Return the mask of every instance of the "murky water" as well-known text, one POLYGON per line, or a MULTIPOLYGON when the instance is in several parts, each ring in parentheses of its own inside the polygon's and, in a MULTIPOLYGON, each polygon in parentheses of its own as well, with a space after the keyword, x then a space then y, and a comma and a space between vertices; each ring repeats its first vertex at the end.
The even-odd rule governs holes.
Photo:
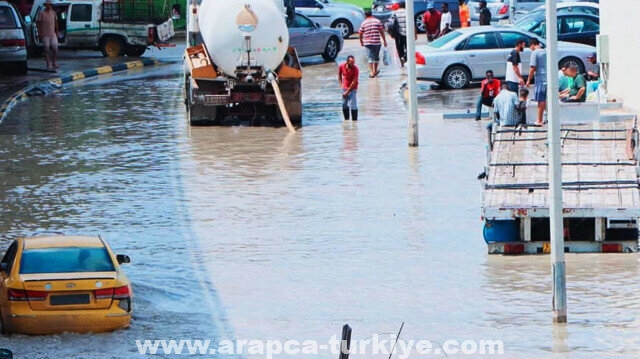
MULTIPOLYGON (((353 329, 353 339, 365 339, 381 333, 395 333, 404 321, 403 338, 443 343, 448 340, 503 340, 506 358, 568 357, 572 358, 637 357, 640 331, 639 268, 636 255, 567 255, 569 325, 552 326, 549 256, 503 257, 487 256, 480 221, 481 189, 475 178, 484 165, 484 124, 468 120, 444 121, 432 113, 468 105, 470 101, 447 92, 429 96, 421 104, 420 147, 408 148, 406 118, 399 99, 400 72, 387 69, 379 79, 361 81, 359 123, 341 122, 335 63, 305 66, 303 129, 292 135, 286 129, 194 127, 186 126, 179 65, 134 74, 125 82, 118 76, 71 86, 53 96, 31 99, 15 108, 0 128, 0 182, 2 247, 13 237, 44 231, 102 234, 117 252, 129 254, 133 262, 126 267, 135 289, 135 319, 130 330, 98 335, 64 335, 36 338, 17 335, 0 338, 0 345, 13 349, 18 357, 113 358, 138 357, 135 339, 175 339, 314 340, 325 343, 348 322, 353 329)), ((336 358, 328 351, 312 357, 336 358)))

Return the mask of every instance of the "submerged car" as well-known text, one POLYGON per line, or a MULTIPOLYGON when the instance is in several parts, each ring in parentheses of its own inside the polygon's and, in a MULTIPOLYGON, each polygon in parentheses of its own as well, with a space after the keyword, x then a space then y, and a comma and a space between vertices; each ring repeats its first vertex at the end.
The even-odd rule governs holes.
POLYGON ((355 32, 357 32, 365 18, 363 9, 353 5, 323 0, 295 0, 295 7, 296 11, 308 17, 322 26, 328 27, 340 30, 343 38, 348 38, 355 32))
POLYGON ((3 71, 9 67, 13 67, 18 73, 23 74, 27 73, 27 46, 23 21, 16 8, 11 4, 5 1, 0 1, 0 65, 3 71))
POLYGON ((294 47, 299 57, 321 55, 327 61, 334 61, 341 50, 343 46, 343 39, 339 30, 321 26, 302 14, 296 13, 293 20, 288 24, 289 36, 289 45, 294 47))
POLYGON ((107 243, 99 236, 63 236, 57 235, 20 238, 11 243, 0 263, 0 330, 4 333, 16 333, 36 335, 66 332, 104 332, 129 327, 132 313, 132 298, 133 294, 130 282, 119 266, 123 263, 130 263, 130 258, 124 255, 115 255, 107 243))
MULTIPOLYGON (((478 81, 484 78, 487 70, 493 70, 495 78, 504 78, 506 71, 506 62, 518 39, 524 39, 528 45, 530 39, 534 37, 538 39, 543 47, 547 47, 545 41, 536 35, 514 27, 480 26, 472 27, 456 30, 426 45, 416 46, 416 52, 421 55, 416 57, 423 60, 416 69, 418 79, 433 81, 447 88, 457 89, 466 87, 473 81, 478 81)), ((576 66, 580 73, 584 73, 588 55, 596 51, 595 47, 587 45, 567 42, 558 42, 558 63, 567 66, 576 66)), ((528 73, 531 50, 526 46, 521 54, 523 74, 525 78, 528 73)))

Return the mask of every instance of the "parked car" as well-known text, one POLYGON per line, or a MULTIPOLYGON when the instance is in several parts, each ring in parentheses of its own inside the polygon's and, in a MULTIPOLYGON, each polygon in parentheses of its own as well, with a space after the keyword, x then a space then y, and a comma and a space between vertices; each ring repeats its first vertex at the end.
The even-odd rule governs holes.
MULTIPOLYGON (((459 10, 459 5, 457 0, 442 0, 438 1, 426 0, 413 0, 414 8, 414 21, 419 33, 424 33, 425 29, 422 20, 428 4, 433 2, 437 10, 441 11, 443 2, 449 4, 449 10, 452 14, 452 22, 451 26, 454 28, 460 27, 459 10)), ((372 7, 372 15, 384 23, 390 18, 394 11, 399 8, 399 3, 406 0, 373 0, 372 7)))
MULTIPOLYGON (((523 14, 527 13, 540 5, 545 3, 545 0, 487 0, 487 7, 491 13, 491 20, 492 24, 503 23, 509 20, 510 16, 513 14, 523 14), (513 2, 513 8, 510 7, 513 2)), ((468 5, 470 13, 472 26, 479 25, 479 6, 480 0, 469 0, 468 5)))
MULTIPOLYGON (((504 78, 506 70, 506 61, 517 40, 523 38, 527 41, 533 37, 538 38, 543 47, 547 47, 545 41, 536 35, 514 27, 482 26, 471 27, 456 30, 426 45, 416 46, 416 51, 422 56, 416 56, 424 59, 424 63, 417 66, 417 78, 436 82, 447 88, 457 89, 467 87, 471 81, 483 80, 487 70, 493 70, 495 78, 504 78)), ((588 55, 595 52, 596 48, 588 45, 566 42, 558 42, 558 54, 559 64, 577 66, 580 73, 584 73, 588 55)), ((521 54, 523 71, 526 78, 529 65, 531 50, 527 47, 521 54)))
POLYGON ((13 66, 18 73, 23 74, 27 73, 27 46, 25 34, 24 23, 15 6, 5 1, 0 1, 0 63, 3 70, 13 66))
MULTIPOLYGON (((564 41, 580 43, 596 46, 596 36, 600 33, 599 24, 599 16, 584 14, 564 13, 557 15, 557 32, 559 41, 564 41)), ((546 18, 544 14, 539 12, 528 16, 512 25, 513 26, 533 33, 545 39, 546 35, 546 18)))
POLYGON ((129 327, 132 313, 132 291, 131 284, 119 265, 131 262, 128 256, 115 254, 104 240, 98 236, 68 236, 57 235, 20 238, 12 242, 0 262, 0 330, 4 333, 17 333, 37 335, 70 332, 102 332, 129 327))
MULTIPOLYGON (((599 4, 597 3, 582 1, 574 1, 572 2, 569 1, 565 2, 561 2, 557 3, 557 14, 569 13, 578 14, 588 14, 592 15, 599 16, 599 4)), ((540 14, 545 15, 546 9, 546 5, 542 5, 535 8, 527 13, 516 13, 513 18, 511 22, 514 23, 523 19, 526 17, 533 16, 540 14)))
POLYGON ((335 2, 324 0, 295 0, 295 7, 296 11, 308 17, 322 26, 333 28, 340 30, 343 38, 347 38, 357 31, 365 17, 362 9, 354 5, 335 2))
POLYGON ((314 23, 310 18, 299 13, 295 13, 293 21, 289 23, 289 44, 295 48, 299 57, 320 55, 327 61, 334 61, 341 50, 343 46, 343 40, 341 30, 325 27, 321 27, 318 23, 314 23))

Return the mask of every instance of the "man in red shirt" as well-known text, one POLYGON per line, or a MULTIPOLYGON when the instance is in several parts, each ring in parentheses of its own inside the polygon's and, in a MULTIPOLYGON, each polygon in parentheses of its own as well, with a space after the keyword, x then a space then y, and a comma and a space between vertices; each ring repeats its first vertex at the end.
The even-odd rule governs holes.
POLYGON ((350 114, 353 121, 357 121, 358 117, 357 96, 359 70, 355 63, 355 59, 353 55, 348 55, 346 61, 339 66, 338 77, 340 87, 342 95, 342 109, 345 121, 350 119, 350 114))
POLYGON ((481 86, 481 93, 477 100, 476 107, 476 115, 475 120, 477 121, 481 119, 481 115, 482 105, 493 107, 493 102, 494 98, 498 95, 500 91, 501 83, 498 79, 494 79, 494 74, 492 70, 488 70, 486 73, 486 78, 482 81, 481 86))
POLYGON ((428 41, 432 41, 439 36, 440 30, 441 12, 436 10, 433 2, 429 2, 427 6, 427 10, 423 16, 423 23, 425 27, 426 32, 428 41))

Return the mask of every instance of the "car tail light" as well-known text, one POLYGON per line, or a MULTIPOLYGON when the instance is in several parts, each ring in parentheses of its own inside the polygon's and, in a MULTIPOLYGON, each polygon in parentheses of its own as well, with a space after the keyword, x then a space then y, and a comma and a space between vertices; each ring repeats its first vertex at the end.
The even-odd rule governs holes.
POLYGON ((102 289, 94 290, 94 295, 96 299, 110 299, 113 297, 114 289, 115 288, 108 288, 106 289, 102 289))
POLYGON ((154 27, 150 27, 148 30, 148 43, 153 43, 155 39, 155 29, 154 27))
POLYGON ((505 4, 501 6, 498 12, 499 15, 503 15, 507 14, 510 6, 505 4))
POLYGON ((421 65, 426 65, 426 60, 424 56, 419 52, 416 52, 415 55, 416 60, 416 64, 421 65))
POLYGON ((602 253, 617 253, 622 252, 622 245, 620 244, 602 244, 602 249, 601 247, 602 253))
POLYGON ((114 289, 113 299, 122 299, 129 298, 130 296, 129 286, 123 286, 122 287, 118 287, 114 289))
POLYGON ((25 46, 26 43, 24 39, 2 39, 4 40, 0 40, 0 45, 5 46, 3 47, 21 46, 25 46))
POLYGON ((399 9, 399 3, 392 3, 394 4, 390 4, 386 5, 386 8, 389 10, 394 11, 399 9))
POLYGON ((504 253, 507 254, 520 254, 524 253, 525 248, 524 244, 505 244, 504 247, 504 253))
POLYGON ((94 297, 97 299, 122 299, 129 298, 130 294, 128 286, 121 286, 123 287, 100 289, 94 291, 94 297))
POLYGON ((7 294, 8 300, 13 301, 44 301, 47 297, 47 292, 42 291, 24 290, 14 289, 8 288, 7 294))

